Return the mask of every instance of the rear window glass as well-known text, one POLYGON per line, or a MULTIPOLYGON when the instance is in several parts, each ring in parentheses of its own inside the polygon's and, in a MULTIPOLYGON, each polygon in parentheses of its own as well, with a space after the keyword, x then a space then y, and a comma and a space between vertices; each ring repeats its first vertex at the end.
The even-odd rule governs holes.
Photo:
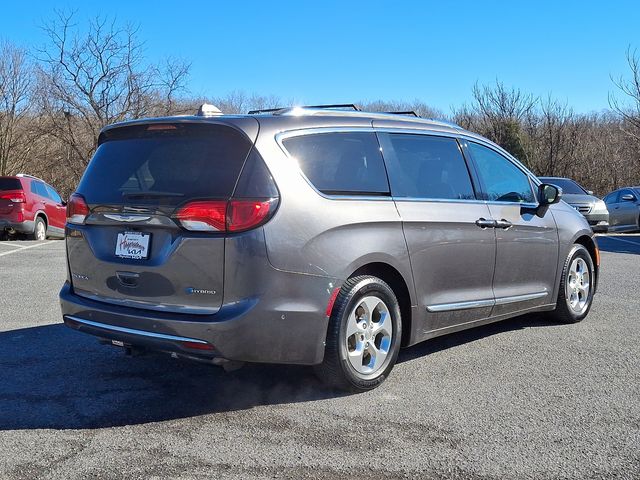
POLYGON ((6 178, 0 178, 0 191, 9 190, 21 190, 22 188, 20 180, 16 178, 8 178, 4 177, 6 178))
POLYGON ((251 147, 251 142, 239 132, 227 126, 215 125, 159 125, 122 128, 107 132, 89 165, 80 183, 77 191, 91 204, 127 204, 132 202, 145 204, 176 205, 193 198, 225 198, 231 195, 240 171, 251 147))
POLYGON ((320 191, 327 194, 389 195, 389 187, 386 173, 378 142, 374 133, 360 132, 334 132, 328 133, 303 135, 284 139, 283 144, 288 151, 296 160, 301 170, 313 185, 320 191))

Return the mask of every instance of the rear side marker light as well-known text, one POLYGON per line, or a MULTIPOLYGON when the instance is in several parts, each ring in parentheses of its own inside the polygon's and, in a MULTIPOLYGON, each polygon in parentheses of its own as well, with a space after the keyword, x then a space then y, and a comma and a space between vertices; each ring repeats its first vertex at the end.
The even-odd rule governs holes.
POLYGON ((330 297, 325 313, 327 317, 331 317, 332 310, 338 295, 342 287, 338 287, 333 290, 333 291, 330 297))
POLYGON ((71 196, 67 205, 66 215, 68 223, 77 224, 84 224, 85 221, 90 212, 89 208, 83 196, 74 192, 71 196))

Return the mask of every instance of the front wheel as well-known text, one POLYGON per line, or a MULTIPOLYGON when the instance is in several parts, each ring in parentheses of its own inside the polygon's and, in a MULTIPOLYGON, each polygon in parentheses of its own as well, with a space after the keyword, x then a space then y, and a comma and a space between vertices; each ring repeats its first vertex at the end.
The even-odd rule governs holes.
POLYGON ((576 323, 584 319, 591 308, 596 281, 593 261, 588 251, 583 245, 575 244, 569 253, 564 264, 556 308, 551 314, 552 318, 563 323, 576 323))
POLYGON ((382 383, 391 371, 397 359, 402 335, 402 325, 398 301, 392 289, 381 279, 371 276, 358 276, 347 280, 340 290, 333 307, 328 328, 324 360, 315 370, 320 379, 330 386, 345 390, 358 392, 373 389, 382 383))

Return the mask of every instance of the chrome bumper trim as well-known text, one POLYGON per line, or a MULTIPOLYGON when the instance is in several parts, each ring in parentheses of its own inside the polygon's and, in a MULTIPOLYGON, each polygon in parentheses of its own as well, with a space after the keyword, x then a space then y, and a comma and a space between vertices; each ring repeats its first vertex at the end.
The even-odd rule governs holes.
POLYGON ((70 315, 66 315, 63 317, 81 324, 115 332, 137 335, 157 339, 182 342, 192 342, 202 344, 207 344, 207 342, 202 340, 165 334, 151 332, 133 329, 100 323, 70 315))

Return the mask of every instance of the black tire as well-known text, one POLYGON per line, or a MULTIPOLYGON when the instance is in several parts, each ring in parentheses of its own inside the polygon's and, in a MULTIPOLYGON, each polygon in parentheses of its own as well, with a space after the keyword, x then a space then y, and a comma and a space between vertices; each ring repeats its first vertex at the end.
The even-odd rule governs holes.
MULTIPOLYGON (((377 387, 385 380, 395 365, 400 347, 402 335, 402 324, 399 303, 393 291, 388 284, 376 277, 370 276, 359 276, 348 279, 342 287, 333 306, 328 328, 324 358, 323 362, 315 367, 316 374, 325 384, 331 387, 353 392, 363 392, 377 387), (350 316, 365 297, 377 297, 388 308, 392 332, 386 356, 378 369, 369 375, 356 371, 347 357, 348 341, 345 329, 350 316)), ((375 345, 376 339, 370 338, 371 345, 375 345)))
POLYGON ((550 318, 558 322, 570 324, 579 322, 585 318, 589 312, 592 304, 596 280, 596 274, 592 258, 588 250, 582 244, 574 244, 567 257, 564 263, 555 311, 549 312, 550 318), (571 308, 567 299, 567 284, 571 267, 573 263, 578 258, 583 259, 588 269, 589 275, 589 279, 588 296, 584 307, 577 311, 571 308))
POLYGON ((34 227, 34 232, 28 235, 29 240, 46 240, 46 224, 42 217, 37 216, 35 220, 34 227), (44 238, 38 238, 42 231, 44 234, 44 238))

